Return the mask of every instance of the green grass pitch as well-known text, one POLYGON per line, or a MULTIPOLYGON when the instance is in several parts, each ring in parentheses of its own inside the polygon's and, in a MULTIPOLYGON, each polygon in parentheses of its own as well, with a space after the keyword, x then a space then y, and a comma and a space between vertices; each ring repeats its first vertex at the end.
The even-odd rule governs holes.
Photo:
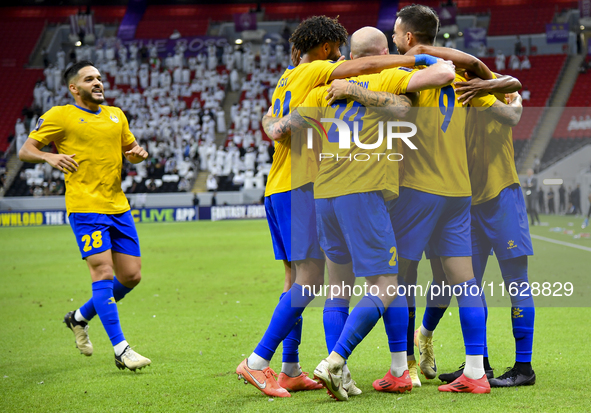
MULTIPOLYGON (((293 394, 291 398, 271 400, 236 378, 235 368, 254 348, 267 325, 282 289, 283 275, 282 264, 273 260, 270 238, 265 220, 227 222, 202 222, 138 225, 143 255, 143 283, 118 305, 125 337, 139 353, 152 359, 152 366, 137 373, 116 369, 112 349, 98 318, 92 321, 89 332, 96 351, 92 357, 83 357, 74 346, 73 335, 61 321, 65 313, 78 307, 90 297, 90 278, 84 261, 80 259, 70 227, 0 228, 0 412, 233 412, 237 411, 440 412, 590 411, 589 396, 591 363, 588 351, 591 310, 585 307, 537 308, 533 366, 537 374, 536 386, 508 389, 493 389, 491 395, 441 394, 436 390, 440 380, 422 381, 424 386, 404 395, 376 393, 370 383, 384 374, 390 364, 387 342, 381 320, 349 360, 353 376, 364 393, 346 403, 336 403, 322 391, 293 394)), ((535 256, 530 259, 530 280, 572 281, 576 288, 572 300, 589 298, 591 252, 534 239, 535 256)), ((515 360, 507 298, 498 298, 504 305, 490 308, 488 336, 491 362, 497 376, 515 360)), ((435 349, 440 372, 455 370, 464 359, 457 308, 450 308, 435 334, 435 349)), ((322 325, 322 308, 314 307, 305 310, 301 365, 309 373, 326 354, 322 325)), ((531 233, 591 248, 591 239, 577 239, 536 225, 531 233)), ((567 227, 570 221, 578 234, 582 220, 564 217, 542 217, 553 226, 567 227)), ((500 273, 495 257, 490 258, 485 280, 500 283, 500 273)), ((421 263, 418 276, 424 281, 429 280, 428 265, 421 263)), ((281 348, 271 365, 279 372, 281 348)), ((419 308, 417 320, 421 320, 423 310, 419 308)))

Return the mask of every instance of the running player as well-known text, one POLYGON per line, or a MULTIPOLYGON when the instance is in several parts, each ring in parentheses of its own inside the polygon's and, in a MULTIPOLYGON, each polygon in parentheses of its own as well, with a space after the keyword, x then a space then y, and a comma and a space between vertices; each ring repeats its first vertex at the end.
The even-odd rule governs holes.
MULTIPOLYGON (((334 85, 313 89, 292 119, 286 117, 276 122, 271 136, 276 139, 281 138, 286 124, 301 124, 302 116, 317 119, 335 117, 352 126, 359 123, 360 144, 351 149, 339 150, 340 133, 336 130, 345 126, 327 124, 328 136, 322 142, 322 160, 314 188, 320 243, 326 255, 330 283, 338 285, 353 270, 356 277, 366 277, 368 284, 376 286, 376 295, 365 296, 348 318, 348 300, 341 299, 340 310, 332 308, 334 301, 329 299, 325 307, 325 330, 329 357, 321 362, 314 373, 322 381, 333 397, 339 400, 347 400, 350 393, 342 386, 345 362, 355 347, 373 327, 386 308, 398 336, 390 340, 390 348, 395 355, 391 370, 391 382, 384 390, 392 392, 410 391, 412 387, 406 364, 406 326, 408 311, 404 297, 400 297, 402 305, 390 304, 395 297, 396 277, 396 245, 382 191, 394 198, 398 192, 398 174, 391 174, 390 155, 395 155, 392 149, 388 150, 385 141, 370 151, 360 148, 377 140, 381 112, 372 106, 388 106, 396 112, 393 116, 400 117, 400 107, 410 107, 410 100, 390 94, 410 93, 449 84, 454 78, 453 66, 442 62, 420 71, 403 68, 386 70, 378 74, 355 77, 340 82, 345 85, 358 85, 363 90, 385 91, 374 101, 367 101, 364 107, 353 101, 339 100, 333 105, 332 92, 334 85), (327 314, 334 311, 345 315, 340 318, 337 313, 329 324, 326 319, 327 314), (354 162, 358 157, 363 158, 361 162, 354 162), (386 294, 388 287, 394 288, 386 294)), ((351 58, 388 53, 387 40, 382 32, 372 27, 366 27, 354 33, 351 39, 351 58)), ((307 163, 296 165, 292 162, 294 175, 307 167, 307 163)))
MULTIPOLYGON (((274 312, 270 324, 254 352, 237 367, 236 373, 268 396, 289 397, 288 389, 293 391, 319 388, 300 369, 297 349, 301 336, 302 312, 313 296, 304 294, 303 286, 315 286, 324 283, 324 257, 315 234, 316 222, 314 210, 313 189, 314 169, 292 178, 291 169, 291 142, 289 138, 277 142, 271 170, 269 174, 265 194, 265 206, 276 258, 283 261, 288 275, 292 260, 295 268, 295 282, 285 279, 284 292, 274 312), (288 335, 288 354, 284 354, 284 362, 279 380, 275 381, 273 371, 269 368, 270 361, 277 347, 288 335), (292 239, 298 239, 297 243, 292 243, 292 239)), ((347 41, 347 31, 335 20, 320 15, 303 21, 290 39, 296 52, 292 54, 297 61, 284 72, 277 85, 272 98, 273 117, 287 116, 293 108, 298 106, 312 89, 333 79, 368 73, 375 73, 390 67, 435 63, 436 59, 421 55, 414 58, 402 56, 383 56, 367 57, 345 62, 334 62, 340 58, 339 47, 347 41)))
POLYGON ((92 356, 93 348, 88 336, 88 323, 97 313, 114 348, 116 366, 121 369, 137 370, 149 365, 151 361, 130 348, 121 329, 116 302, 121 299, 139 283, 141 278, 141 263, 139 241, 128 202, 121 188, 122 153, 130 163, 140 163, 148 157, 148 153, 138 145, 129 128, 126 116, 119 108, 101 105, 104 101, 104 91, 100 73, 90 61, 80 61, 71 66, 64 74, 64 80, 75 101, 75 105, 55 106, 39 119, 36 127, 19 152, 19 157, 22 161, 36 163, 46 162, 65 174, 67 214, 82 256, 86 261, 92 278, 92 298, 80 308, 65 315, 64 322, 74 332, 76 345, 83 355, 92 356), (43 147, 52 142, 57 146, 58 154, 40 151, 43 147))
MULTIPOLYGON (((459 84, 458 92, 468 93, 477 90, 481 93, 493 93, 499 101, 506 101, 514 109, 515 121, 509 124, 504 124, 489 116, 487 112, 470 111, 468 118, 468 158, 473 196, 471 209, 472 255, 473 268, 477 283, 481 285, 491 247, 497 257, 502 275, 512 303, 511 318, 516 346, 516 364, 497 379, 489 377, 490 387, 509 387, 535 384, 536 377, 531 365, 535 310, 528 280, 527 257, 533 253, 525 205, 515 165, 511 126, 515 126, 521 115, 521 98, 518 93, 505 94, 520 89, 520 82, 505 76, 501 82, 494 80, 487 81, 479 79, 465 83, 459 84)), ((431 336, 449 302, 444 299, 427 308, 418 336, 419 343, 422 336, 431 336)), ((462 368, 455 372, 438 376, 442 381, 451 382, 462 374, 462 368)), ((485 366, 488 376, 493 374, 487 359, 485 366)), ((434 264, 434 274, 441 273, 434 264)), ((484 291, 481 297, 486 310, 484 291)), ((485 340, 485 357, 488 357, 485 340)))

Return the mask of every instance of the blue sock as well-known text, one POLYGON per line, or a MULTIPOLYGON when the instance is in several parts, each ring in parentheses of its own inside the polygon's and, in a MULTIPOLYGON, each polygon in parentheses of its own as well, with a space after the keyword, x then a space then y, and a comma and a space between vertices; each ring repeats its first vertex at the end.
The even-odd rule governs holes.
POLYGON ((517 288, 517 293, 511 296, 512 305, 511 312, 511 318, 516 347, 516 362, 525 363, 531 363, 532 354, 535 314, 535 310, 534 303, 531 291, 528 287, 527 260, 527 256, 499 261, 501 272, 508 292, 512 282, 517 288))
POLYGON ((92 286, 94 306, 113 346, 125 340, 124 336, 121 329, 117 308, 117 305, 113 296, 113 280, 102 280, 93 283, 92 286))
POLYGON ((307 291, 304 293, 301 285, 294 283, 291 288, 281 299, 276 307, 268 327, 263 337, 255 349, 254 353, 266 360, 271 360, 278 346, 288 335, 295 325, 307 305, 313 300, 314 296, 307 291))
POLYGON ((426 298, 426 307, 422 323, 426 330, 433 331, 435 330, 439 322, 445 313, 450 304, 452 296, 450 289, 441 289, 441 284, 436 284, 434 281, 431 285, 426 298), (431 291, 434 285, 440 289, 434 288, 433 297, 431 297, 431 291))
POLYGON ((483 291, 481 297, 483 306, 485 323, 484 338, 484 340, 483 357, 488 358, 487 334, 487 329, 486 325, 488 317, 488 309, 485 296, 483 291))
POLYGON ((385 328, 388 338, 389 348, 391 353, 396 352, 406 351, 407 347, 407 335, 409 316, 409 311, 406 299, 406 296, 398 295, 384 312, 383 319, 385 328))
MULTIPOLYGON (((476 254, 472 256, 472 260, 473 270, 477 285, 482 287, 482 283, 485 270, 489 254, 482 253, 480 254, 476 254)), ((488 358, 487 335, 486 324, 488 317, 488 310, 485 296, 484 292, 484 288, 482 288, 482 293, 481 297, 485 315, 485 325, 484 346, 484 350, 483 357, 488 358)), ((485 364, 485 368, 487 367, 485 364)))
POLYGON ((466 355, 483 355, 484 346, 485 324, 484 310, 482 306, 482 300, 480 294, 480 289, 476 282, 475 278, 466 282, 456 285, 456 292, 461 285, 461 293, 457 295, 460 319, 466 352, 466 355))
MULTIPOLYGON (((113 279, 113 296, 117 302, 124 298, 126 294, 130 292, 133 289, 126 287, 118 281, 115 276, 113 279)), ((85 319, 89 321, 97 314, 94 305, 92 298, 79 308, 82 315, 85 319)))
POLYGON ((416 310, 415 295, 408 292, 408 285, 405 281, 403 277, 398 276, 398 285, 406 287, 407 292, 406 299, 407 300, 408 312, 407 342, 407 356, 414 356, 414 335, 416 315, 416 310))
POLYGON ((341 334, 349 315, 349 307, 350 303, 348 300, 340 298, 335 298, 331 299, 326 299, 323 315, 323 320, 325 335, 325 339, 328 352, 330 354, 334 348, 341 334))
POLYGON ((333 350, 340 355, 346 360, 355 348, 372 329, 383 314, 385 309, 382 302, 378 297, 367 295, 360 300, 351 313, 346 322, 341 335, 333 350))
MULTIPOLYGON (((303 320, 302 315, 296 319, 296 323, 288 335, 283 341, 283 357, 282 361, 286 363, 299 363, 299 346, 301 342, 302 329, 303 325, 303 320)), ((285 292, 280 295, 280 301, 286 293, 285 292)))

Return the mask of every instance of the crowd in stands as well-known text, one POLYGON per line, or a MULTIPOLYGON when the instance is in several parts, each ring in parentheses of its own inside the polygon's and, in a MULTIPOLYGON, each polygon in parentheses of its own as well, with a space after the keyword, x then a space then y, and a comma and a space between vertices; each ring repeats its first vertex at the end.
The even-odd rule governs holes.
POLYGON ((498 51, 495 60, 495 66, 498 73, 507 69, 507 68, 511 70, 527 70, 531 69, 531 63, 527 55, 524 55, 521 61, 518 56, 514 54, 510 56, 508 62, 506 56, 501 52, 503 51, 498 51))
MULTIPOLYGON (((155 45, 139 47, 133 43, 126 45, 116 38, 102 38, 94 44, 73 48, 70 53, 60 50, 44 71, 44 79, 35 86, 33 108, 14 125, 18 151, 40 116, 55 105, 74 104, 73 99, 61 79, 65 69, 78 60, 92 60, 103 76, 106 103, 120 107, 128 118, 130 129, 140 145, 146 148, 150 155, 148 161, 135 165, 125 162, 122 173, 122 187, 128 193, 190 191, 198 173, 208 173, 207 188, 213 191, 236 190, 242 188, 263 188, 271 165, 273 146, 262 130, 261 119, 269 106, 274 86, 289 63, 289 57, 284 45, 263 44, 258 56, 251 45, 217 47, 209 44, 206 53, 188 56, 182 43, 164 58, 160 58, 155 45), (231 113, 226 115, 223 107, 228 89, 239 93, 239 100, 232 105, 231 113), (231 125, 226 127, 229 114, 231 125)), ((20 179, 26 182, 32 195, 63 194, 63 173, 47 170, 46 164, 22 169, 20 179)))

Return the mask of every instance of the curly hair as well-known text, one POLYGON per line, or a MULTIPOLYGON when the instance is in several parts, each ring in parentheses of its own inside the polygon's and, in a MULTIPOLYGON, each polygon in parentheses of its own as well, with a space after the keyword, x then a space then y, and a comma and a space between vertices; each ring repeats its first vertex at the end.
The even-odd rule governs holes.
POLYGON ((314 16, 301 22, 290 38, 289 40, 295 49, 299 50, 302 55, 321 44, 328 42, 339 42, 340 45, 347 44, 348 36, 348 32, 338 21, 338 16, 333 19, 326 16, 314 16))

